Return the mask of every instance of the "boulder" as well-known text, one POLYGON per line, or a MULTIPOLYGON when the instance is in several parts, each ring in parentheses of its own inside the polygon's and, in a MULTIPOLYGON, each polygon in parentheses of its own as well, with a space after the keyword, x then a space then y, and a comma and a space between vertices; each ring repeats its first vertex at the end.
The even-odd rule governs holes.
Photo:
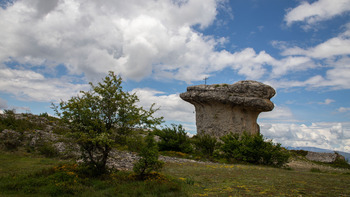
POLYGON ((311 161, 314 161, 326 163, 331 163, 335 162, 337 158, 345 161, 345 158, 337 153, 330 153, 314 152, 308 151, 308 154, 306 156, 307 159, 311 161))
POLYGON ((187 87, 187 92, 180 94, 180 97, 184 100, 194 105, 196 112, 196 120, 197 132, 199 135, 204 134, 208 134, 219 138, 231 132, 234 133, 241 133, 246 132, 252 134, 259 133, 259 127, 257 123, 258 115, 262 112, 273 110, 274 105, 270 100, 276 93, 272 87, 256 81, 247 80, 228 85, 230 84, 226 84, 200 85, 187 87))

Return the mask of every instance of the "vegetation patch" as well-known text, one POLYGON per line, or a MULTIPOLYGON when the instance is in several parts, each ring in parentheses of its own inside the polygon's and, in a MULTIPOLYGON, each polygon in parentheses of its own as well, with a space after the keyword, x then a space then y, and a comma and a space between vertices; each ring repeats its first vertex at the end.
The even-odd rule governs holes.
POLYGON ((0 158, 4 161, 0 165, 0 196, 14 195, 19 196, 186 196, 187 194, 183 193, 182 188, 183 183, 176 179, 157 173, 150 173, 144 176, 144 180, 138 179, 138 175, 131 172, 112 172, 99 177, 87 177, 81 167, 75 163, 68 161, 62 161, 57 166, 57 160, 48 158, 33 157, 29 155, 18 154, 15 158, 12 154, 1 153, 0 158), (9 162, 14 162, 18 164, 14 170, 9 162))
POLYGON ((233 134, 228 134, 220 139, 224 142, 219 149, 223 152, 223 156, 230 162, 245 162, 255 164, 260 164, 273 166, 280 167, 287 163, 290 156, 288 151, 280 146, 282 144, 275 144, 271 141, 265 141, 261 134, 251 135, 247 133, 243 133, 243 135, 233 134))
POLYGON ((211 164, 189 163, 183 163, 179 164, 173 163, 169 163, 165 165, 163 172, 174 177, 179 177, 185 184, 190 177, 194 184, 184 186, 184 190, 191 196, 302 196, 345 196, 350 195, 350 189, 347 185, 350 184, 349 176, 341 173, 312 173, 309 171, 293 171, 264 166, 236 164, 211 164))
POLYGON ((184 127, 183 129, 182 125, 178 125, 172 124, 172 126, 171 127, 167 127, 160 130, 156 130, 155 133, 158 137, 159 136, 160 140, 158 144, 160 152, 161 151, 173 151, 187 153, 191 153, 193 150, 190 140, 186 133, 184 127))

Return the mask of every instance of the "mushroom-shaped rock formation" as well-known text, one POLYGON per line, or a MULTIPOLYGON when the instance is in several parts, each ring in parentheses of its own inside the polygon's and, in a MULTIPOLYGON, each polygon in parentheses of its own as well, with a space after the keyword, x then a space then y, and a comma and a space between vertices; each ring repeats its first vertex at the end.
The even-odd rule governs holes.
POLYGON ((201 85, 187 87, 187 92, 180 94, 180 97, 184 100, 194 105, 196 112, 196 120, 197 132, 199 135, 206 134, 219 138, 231 132, 234 133, 241 133, 246 132, 252 134, 259 133, 259 126, 257 123, 257 117, 261 112, 273 110, 274 105, 270 100, 276 93, 272 87, 256 81, 247 80, 243 81, 240 81, 231 85, 227 84, 201 85))

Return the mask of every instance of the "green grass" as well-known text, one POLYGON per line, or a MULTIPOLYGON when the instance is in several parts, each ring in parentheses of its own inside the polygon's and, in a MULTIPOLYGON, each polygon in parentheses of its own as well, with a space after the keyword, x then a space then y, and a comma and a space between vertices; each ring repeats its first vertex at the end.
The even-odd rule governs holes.
POLYGON ((349 174, 343 173, 333 174, 335 173, 319 173, 289 170, 262 166, 246 165, 232 165, 214 164, 210 165, 202 164, 185 163, 183 164, 167 164, 164 169, 164 173, 177 177, 185 182, 190 178, 194 183, 192 187, 187 187, 187 192, 192 196, 346 196, 350 195, 350 178, 349 174))
POLYGON ((20 152, 0 152, 0 196, 350 196, 350 170, 339 171, 299 170, 289 170, 264 166, 246 165, 209 164, 187 163, 167 163, 164 167, 162 174, 153 174, 146 178, 146 181, 140 181, 132 172, 114 172, 107 176, 96 178, 88 178, 81 174, 77 165, 68 160, 61 160, 50 158, 44 158, 26 153, 20 152))
POLYGON ((64 161, 55 159, 43 158, 19 152, 8 153, 4 152, 0 152, 0 196, 170 196, 188 196, 181 190, 183 183, 178 179, 155 173, 148 176, 145 181, 141 181, 131 172, 115 172, 101 177, 91 178, 85 176, 77 165, 68 160, 64 161))
POLYGON ((15 174, 26 174, 36 172, 36 171, 57 165, 63 162, 63 161, 56 159, 52 159, 23 152, 19 151, 13 152, 1 152, 0 150, 0 176, 5 176, 15 174))

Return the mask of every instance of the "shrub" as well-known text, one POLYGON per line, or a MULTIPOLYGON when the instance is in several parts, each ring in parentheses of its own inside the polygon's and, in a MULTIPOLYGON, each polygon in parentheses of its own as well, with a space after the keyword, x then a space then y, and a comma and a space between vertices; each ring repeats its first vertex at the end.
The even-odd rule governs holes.
POLYGON ((193 139, 193 144, 195 145, 195 149, 197 153, 197 154, 202 155, 208 157, 212 157, 213 155, 213 153, 218 143, 216 138, 211 136, 207 134, 203 135, 194 136, 192 139, 193 139))
POLYGON ((172 128, 168 127, 165 128, 161 130, 158 130, 154 133, 160 137, 160 140, 158 144, 160 152, 161 151, 174 151, 188 153, 192 152, 193 149, 190 142, 189 138, 186 134, 184 129, 181 124, 179 125, 172 124, 172 128))
POLYGON ((296 155, 305 157, 308 153, 308 151, 302 150, 290 150, 290 152, 296 155))
POLYGON ((255 135, 251 135, 247 133, 243 133, 242 137, 237 134, 229 134, 221 138, 223 142, 221 149, 225 158, 229 161, 248 162, 248 163, 268 165, 275 166, 279 167, 284 165, 288 161, 289 157, 288 151, 282 148, 280 144, 275 144, 271 141, 264 141, 263 135, 259 134, 255 135))
POLYGON ((4 131, 0 132, 0 145, 2 145, 8 150, 16 150, 21 144, 21 134, 15 131, 11 130, 2 130, 4 131))
POLYGON ((331 163, 331 166, 337 168, 341 168, 350 169, 350 165, 339 153, 335 152, 335 153, 337 156, 334 162, 331 163))
POLYGON ((158 160, 158 148, 153 135, 149 134, 145 139, 146 143, 145 147, 143 148, 139 154, 140 158, 134 165, 133 170, 135 173, 139 175, 142 180, 145 176, 153 171, 157 171, 161 169, 164 163, 163 162, 158 160))
POLYGON ((29 130, 43 130, 45 125, 40 122, 34 120, 36 119, 33 119, 33 116, 28 116, 28 114, 22 114, 22 118, 16 118, 16 115, 13 110, 5 110, 4 115, 1 115, 0 118, 0 131, 1 131, 5 129, 13 130, 19 132, 23 132, 29 130))
POLYGON ((139 152, 143 149, 145 145, 143 144, 145 143, 143 137, 140 135, 130 135, 132 136, 127 136, 126 139, 126 145, 129 151, 138 152, 139 152))
POLYGON ((45 155, 43 156, 51 158, 54 157, 59 156, 59 153, 57 149, 53 146, 52 142, 43 142, 38 146, 37 150, 38 150, 40 154, 45 155))

